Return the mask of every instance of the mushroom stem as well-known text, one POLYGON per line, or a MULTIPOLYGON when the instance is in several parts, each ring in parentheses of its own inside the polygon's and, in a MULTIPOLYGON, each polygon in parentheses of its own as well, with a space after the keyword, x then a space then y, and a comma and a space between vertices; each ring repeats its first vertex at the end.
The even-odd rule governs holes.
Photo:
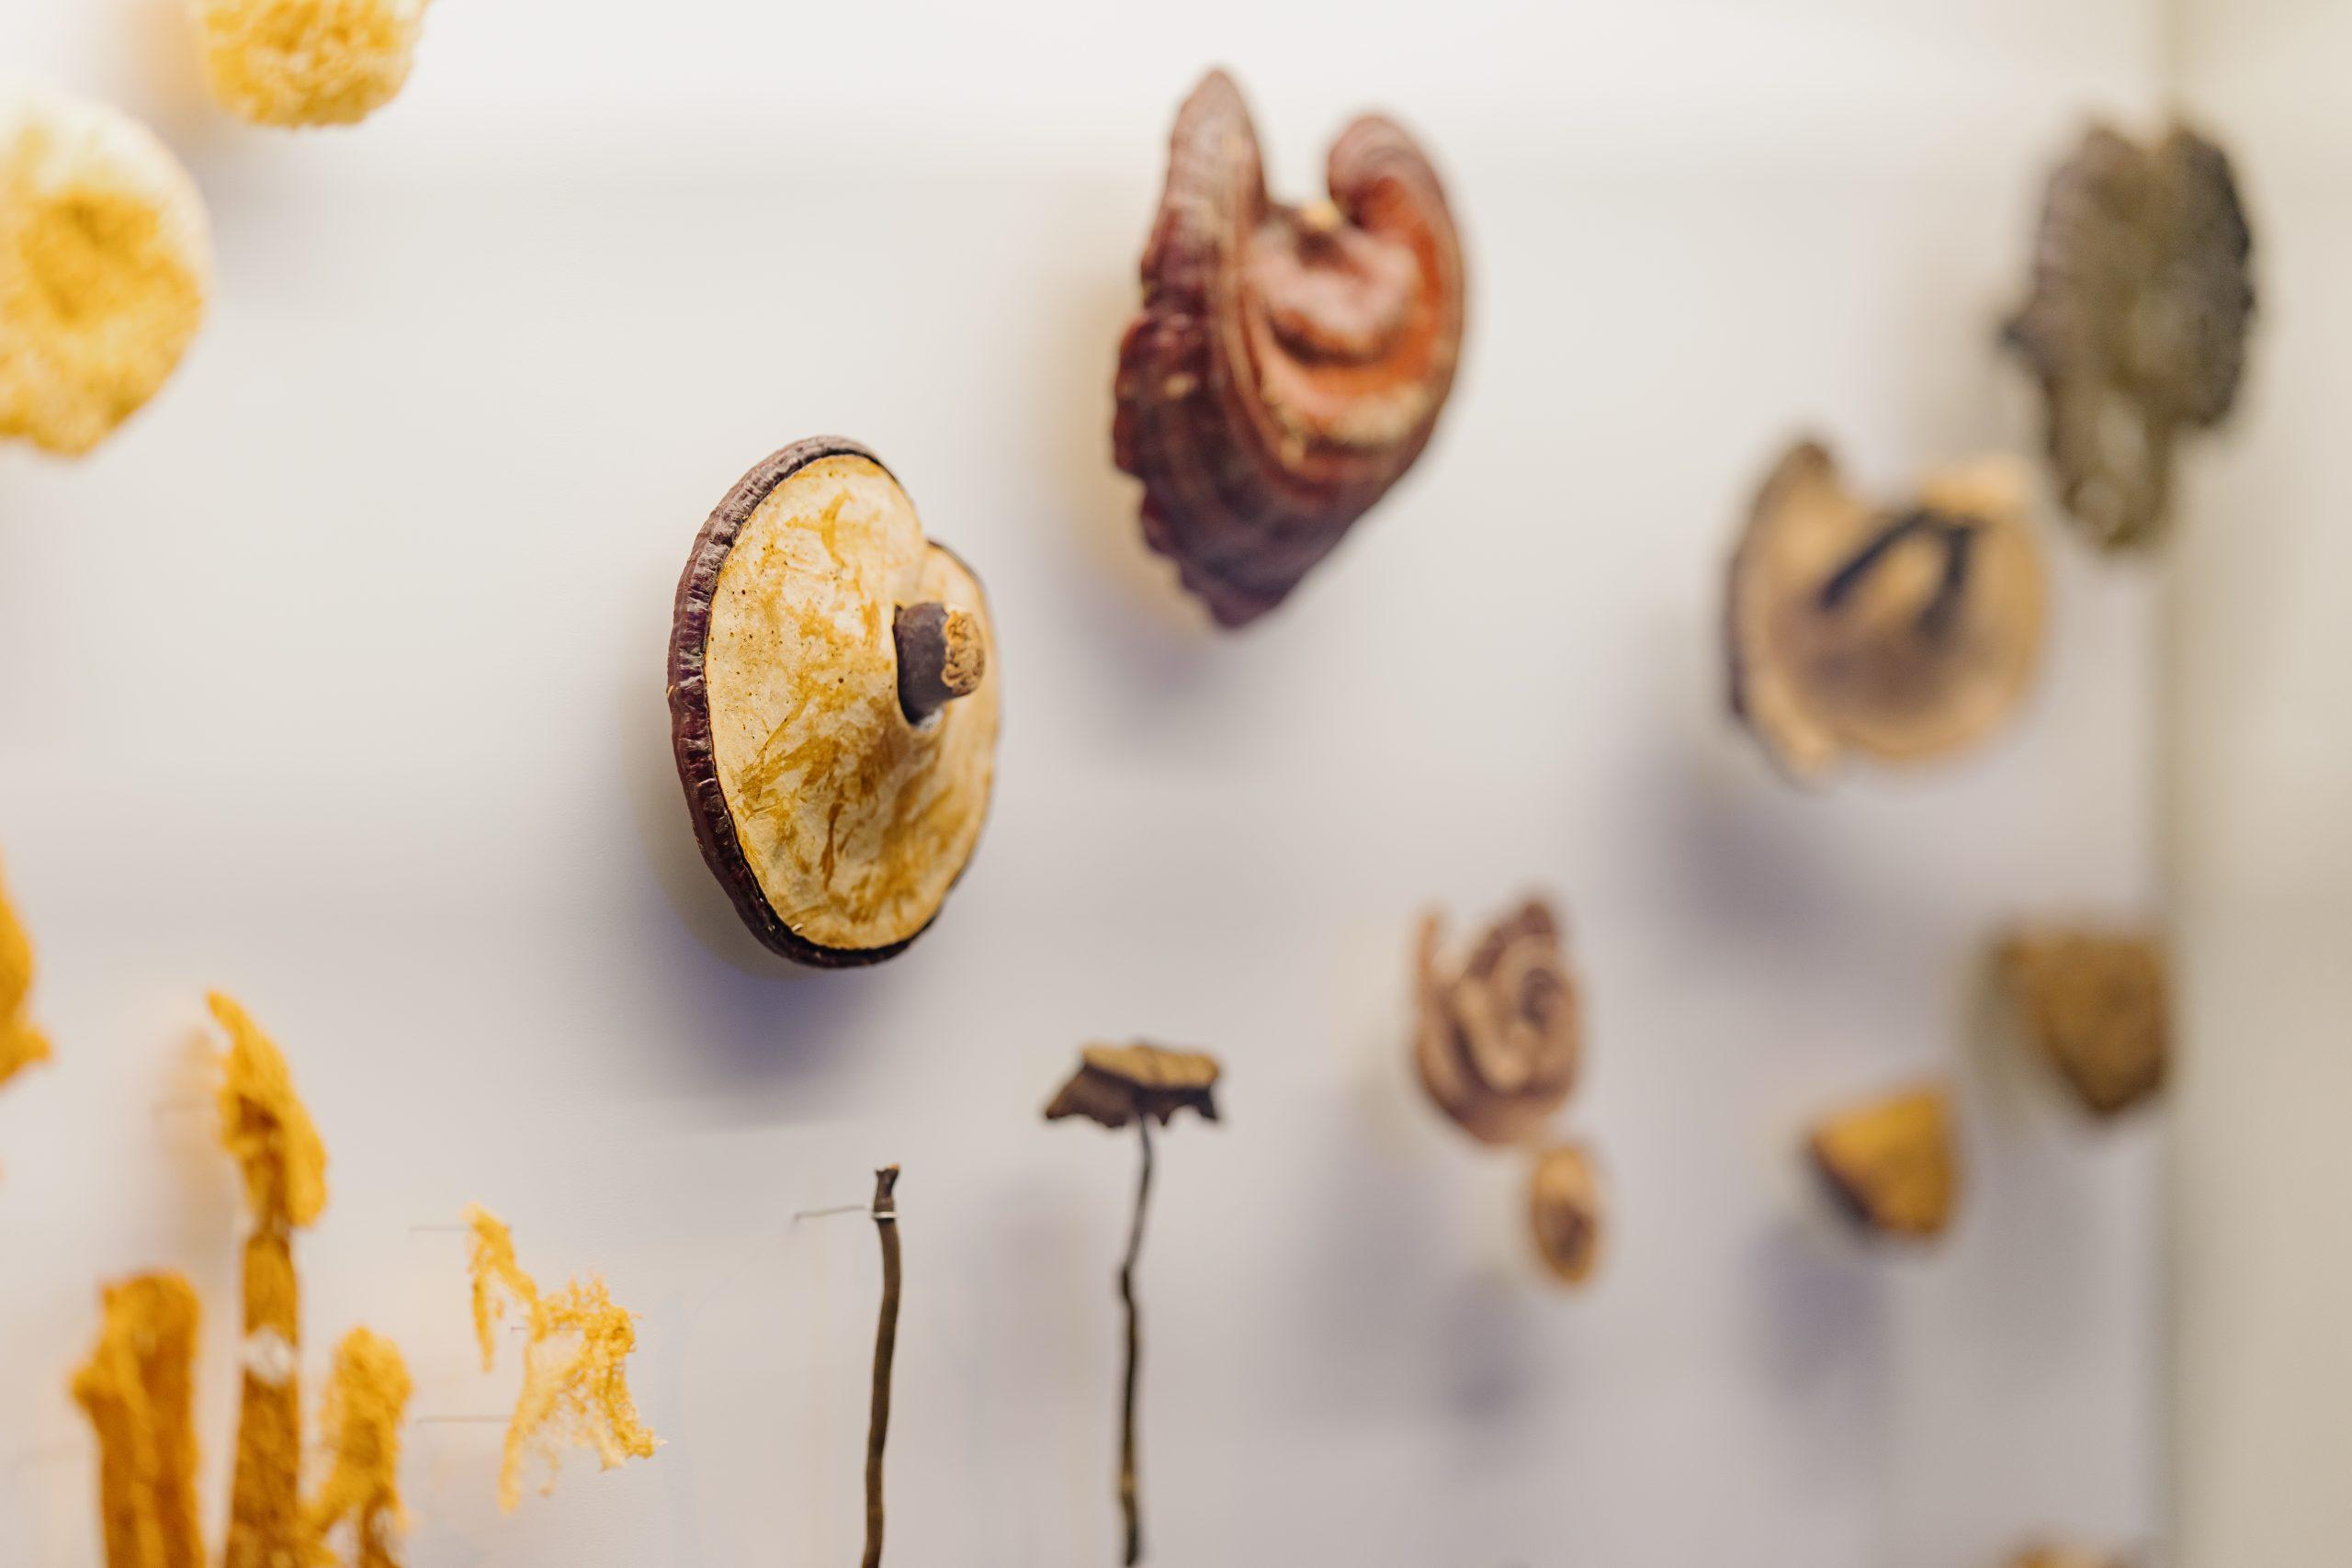
POLYGON ((876 1190, 871 1213, 879 1235, 883 1271, 883 1287, 874 1360, 870 1418, 865 1467, 866 1536, 862 1568, 879 1568, 882 1557, 884 1529, 883 1461, 888 1432, 895 1343, 901 1292, 901 1260, 894 1189, 900 1170, 894 1165, 876 1171, 876 1190))
POLYGON ((947 703, 977 691, 986 672, 986 640, 978 617, 969 611, 933 602, 898 606, 893 622, 899 674, 898 688, 901 710, 910 724, 921 724, 947 703))
POLYGON ((1125 1310, 1125 1358, 1124 1376, 1119 1494, 1125 1524, 1125 1564, 1131 1568, 1142 1559, 1142 1541, 1136 1446, 1136 1412, 1140 1354, 1140 1324, 1136 1288, 1136 1273, 1144 1238, 1144 1223, 1154 1174, 1154 1149, 1148 1113, 1136 1117, 1141 1146, 1141 1162, 1130 1236, 1120 1274, 1119 1289, 1125 1310))
POLYGON ((1895 517, 1869 539, 1825 581, 1818 596, 1821 609, 1833 612, 1898 545, 1915 535, 1930 534, 1945 550, 1944 570, 1936 592, 1920 614, 1917 626, 1923 634, 1935 637, 1946 630, 1956 615, 1965 590, 1976 524, 1972 518, 1919 508, 1895 517))

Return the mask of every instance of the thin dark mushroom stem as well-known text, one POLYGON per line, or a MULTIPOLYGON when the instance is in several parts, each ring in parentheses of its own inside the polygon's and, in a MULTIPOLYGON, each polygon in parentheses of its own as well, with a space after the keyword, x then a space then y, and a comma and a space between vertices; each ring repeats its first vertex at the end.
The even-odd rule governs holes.
POLYGON ((883 1285, 873 1372, 871 1411, 865 1466, 866 1532, 863 1568, 878 1568, 882 1559, 885 1518, 883 1483, 884 1455, 889 1421, 891 1383, 901 1291, 901 1257, 894 1191, 899 1169, 894 1166, 877 1170, 871 1215, 876 1224, 882 1256, 883 1285))
POLYGON ((1142 1543, 1137 1460, 1136 1410, 1140 1356, 1140 1323, 1135 1279, 1143 1244, 1146 1214, 1154 1175, 1154 1149, 1148 1113, 1136 1117, 1141 1146, 1139 1175, 1130 1235, 1119 1279, 1120 1292, 1125 1310, 1126 1328, 1122 1416, 1121 1464, 1119 1488, 1125 1534, 1124 1562, 1131 1568, 1141 1560, 1142 1543))
POLYGON ((1822 610, 1834 611, 1894 547, 1916 534, 1931 534, 1945 549, 1944 570, 1936 592, 1919 616, 1919 629, 1928 636, 1940 636, 1956 615, 1966 586, 1976 524, 1969 518, 1922 508, 1899 515, 1874 535, 1824 582, 1818 598, 1822 610))

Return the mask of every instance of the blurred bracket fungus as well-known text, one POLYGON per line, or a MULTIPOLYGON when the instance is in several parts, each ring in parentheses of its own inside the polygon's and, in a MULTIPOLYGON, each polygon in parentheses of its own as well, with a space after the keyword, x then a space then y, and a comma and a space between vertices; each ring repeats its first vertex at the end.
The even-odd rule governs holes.
POLYGON ((2152 936, 2117 932, 2030 928, 2012 933, 2000 943, 1996 960, 2002 986, 2017 1010, 2031 1047, 2059 1071, 2085 1109, 2100 1117, 2113 1117, 2156 1095, 2164 1081, 2169 1055, 2170 1021, 2167 968, 2163 945, 2152 936))
POLYGON ((331 1471, 306 1509, 306 1528, 313 1543, 310 1563, 335 1561, 325 1542, 335 1529, 348 1525, 354 1549, 347 1560, 354 1568, 400 1568, 393 1552, 393 1540, 405 1524, 398 1485, 400 1430, 413 1386, 404 1360, 396 1345, 363 1327, 351 1331, 339 1345, 322 1414, 332 1452, 331 1471))
POLYGON ((392 100, 409 79, 428 0, 187 0, 209 88, 221 107, 252 123, 276 127, 314 127, 356 124, 392 100))
POLYGON ((6 892, 5 886, 0 886, 0 1087, 25 1069, 51 1058, 51 1042, 28 1018, 29 998, 36 974, 34 955, 29 938, 6 892))
POLYGON ((1589 1151, 1582 1145, 1570 1144, 1553 1146, 1538 1155, 1532 1168, 1529 1186, 1529 1220, 1538 1256, 1555 1279, 1566 1285, 1582 1285, 1589 1280, 1600 1261, 1605 1232, 1604 1210, 1599 1179, 1589 1151))
POLYGON ((2047 454, 2065 508, 2093 542, 2106 548, 2147 544, 2162 536, 2169 507, 2173 443, 2180 431, 2217 427, 2229 416, 2243 378, 2256 296, 2250 271, 2251 234, 2227 154, 2197 133, 2178 125, 2150 147, 2100 125, 2092 129, 2049 182, 2032 262, 2030 293, 2004 332, 2005 342, 2026 358, 2044 391, 2047 454))
POLYGON ((1254 126, 1234 80, 1212 71, 1182 107, 1173 132, 1165 189, 1140 270, 1145 299, 1122 344, 1115 385, 1114 461, 1144 484, 1141 517, 1148 544, 1177 563, 1183 582, 1224 627, 1239 627, 1274 608, 1412 465, 1428 443, 1453 385, 1464 325, 1464 261, 1437 172, 1409 134, 1385 118, 1361 118, 1346 128, 1328 156, 1329 198, 1293 208, 1270 199, 1254 126))
POLYGON ((509 1227, 480 1206, 465 1213, 471 1238, 470 1271, 473 1321, 485 1372, 495 1364, 496 1325, 511 1303, 521 1308, 526 1335, 523 1381, 506 1436, 497 1490, 502 1511, 512 1512, 520 1503, 526 1461, 535 1454, 548 1465, 541 1494, 551 1495, 562 1446, 591 1448, 605 1470, 653 1455, 658 1441, 639 1419, 627 1382, 627 1359, 637 1348, 633 1314, 612 1302, 602 1280, 571 1280, 561 1292, 546 1295, 518 1265, 509 1227))
POLYGON ((0 96, 0 439, 19 438, 51 453, 77 457, 92 449, 153 396, 172 374, 201 325, 211 284, 212 261, 207 219, 196 185, 168 150, 145 128, 108 107, 58 96, 0 96))
POLYGON ((99 1453, 99 1501, 107 1568, 203 1568, 204 1553, 195 1493, 198 1453, 193 1419, 193 1372, 200 1315, 198 1296, 184 1277, 151 1273, 106 1289, 99 1344, 73 1380, 72 1393, 94 1428, 99 1453))
POLYGON ((1140 1165, 1130 1235, 1119 1275, 1119 1292, 1125 1314, 1125 1349, 1122 1403, 1119 1495, 1125 1529, 1124 1562, 1132 1568, 1144 1555, 1138 1477, 1136 1410, 1140 1359, 1140 1320, 1136 1280, 1154 1172, 1153 1122, 1165 1127, 1180 1111, 1190 1110, 1214 1123, 1219 1118, 1214 1092, 1222 1072, 1216 1058, 1205 1054, 1166 1049, 1139 1043, 1125 1046, 1091 1045, 1083 1049, 1080 1070, 1063 1086, 1044 1113, 1049 1122, 1081 1116, 1114 1132, 1133 1122, 1140 1139, 1140 1165))
POLYGON ((220 1097, 222 1144, 242 1170, 251 1228, 243 1247, 242 1392, 230 1517, 223 1554, 224 1568, 289 1568, 301 1562, 310 1544, 300 1499, 302 1443, 299 1385, 300 1335, 300 1292, 291 1247, 292 1231, 313 1225, 326 1205, 326 1150, 293 1086, 284 1056, 239 1004, 216 992, 208 998, 212 1015, 230 1038, 220 1097))
POLYGON ((882 1560, 885 1521, 884 1495, 884 1460, 888 1429, 896 1339, 901 1296, 902 1269, 896 1191, 900 1168, 894 1166, 876 1170, 875 1194, 870 1213, 877 1230, 881 1252, 882 1287, 874 1359, 865 1471, 866 1532, 863 1568, 879 1568, 882 1560))
POLYGON ((674 757, 703 857, 748 928, 770 950, 798 964, 829 968, 872 964, 898 955, 929 927, 975 853, 993 791, 1000 694, 988 604, 978 581, 954 553, 926 539, 911 500, 871 451, 840 437, 816 437, 778 450, 744 476, 703 525, 677 588, 667 670, 674 757))
POLYGON ((1915 502, 1882 511, 1849 491, 1825 446, 1804 440, 1782 457, 1758 493, 1728 572, 1725 626, 1730 705, 1784 774, 1800 783, 1816 782, 1849 750, 1893 764, 1924 761, 1958 750, 1983 737, 2013 710, 2036 669, 2043 642, 2046 592, 2043 565, 2026 509, 2027 479, 2015 460, 1997 457, 1929 475, 1915 502))
POLYGON ((1808 1142, 1811 1163, 1842 1212, 1865 1230, 1881 1235, 1925 1240, 1943 1234, 1956 1207, 1960 1180, 1949 1092, 1934 1085, 1842 1110, 1815 1124, 1808 1142))
POLYGON ((1576 1084, 1583 1051, 1577 989, 1565 955, 1558 919, 1546 901, 1532 897, 1486 931, 1463 963, 1449 965, 1442 955, 1442 918, 1432 911, 1421 923, 1418 951, 1419 1015, 1415 1057, 1422 1086, 1437 1107, 1473 1136, 1489 1145, 1510 1145, 1532 1140, 1567 1100, 1576 1084))

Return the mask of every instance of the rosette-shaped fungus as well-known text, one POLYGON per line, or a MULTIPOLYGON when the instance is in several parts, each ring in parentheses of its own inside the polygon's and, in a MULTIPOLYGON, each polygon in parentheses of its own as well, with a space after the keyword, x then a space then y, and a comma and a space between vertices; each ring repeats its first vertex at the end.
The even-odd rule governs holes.
POLYGON ((2015 706, 2036 667, 2043 637, 2046 591, 2041 559, 2026 512, 2024 477, 2011 461, 1996 458, 1929 476, 1916 502, 1893 511, 1877 509, 1847 489, 1828 451, 1808 440, 1781 458, 1758 494, 1728 573, 1726 620, 1730 705, 1781 769, 1797 781, 1815 781, 1848 750, 1892 763, 1922 761, 1955 751, 1984 735, 2015 706))
POLYGON ((428 0, 187 0, 210 90, 222 107, 254 124, 285 127, 356 124, 391 100, 408 81, 428 0))
POLYGON ((2180 431, 2216 427, 2229 415, 2242 379, 2256 297, 2249 265, 2253 241, 2229 161, 2220 147, 2178 126, 2152 147, 2101 126, 2094 128, 2050 180, 2034 254, 2030 297, 2006 329, 2006 340, 2027 359, 2044 390, 2047 451, 2067 511, 2097 544, 2114 547, 2159 537, 2168 512, 2173 446, 2180 431))
POLYGON ((51 1058, 51 1043, 28 1017, 29 998, 35 976, 35 961, 29 939, 4 888, 0 886, 0 1086, 28 1067, 51 1058))
POLYGON ((1564 1284, 1579 1285, 1588 1281, 1600 1261, 1604 1234, 1604 1213, 1599 1179, 1588 1150, 1579 1144, 1556 1145, 1539 1154, 1532 1167, 1529 1185, 1529 1220, 1538 1256, 1553 1275, 1564 1284))
POLYGON ((771 950, 802 964, 829 968, 871 964, 897 955, 929 926, 974 852, 989 803, 999 723, 998 677, 987 604, 978 580, 952 552, 926 541, 910 500, 872 452, 839 437, 819 437, 780 450, 743 477, 702 528, 677 590, 667 679, 675 757, 704 856, 748 927, 771 950))
POLYGON ((1442 920, 1434 912, 1423 919, 1419 949, 1419 1021, 1414 1056, 1425 1091, 1441 1111, 1482 1142, 1501 1145, 1527 1142, 1565 1104, 1576 1084, 1582 1051, 1577 990, 1564 953, 1558 921, 1547 903, 1532 897, 1487 931, 1460 964, 1448 964, 1441 953, 1442 920))
POLYGON ((50 452, 76 456, 91 449, 149 400, 174 371, 201 323, 210 283, 211 259, 207 220, 198 193, 186 171, 149 130, 107 107, 54 96, 0 99, 0 438, 22 438, 50 452))
POLYGON ((2161 1086, 2168 1062, 2170 1026, 2166 967, 2162 945, 2151 936, 2106 931, 2046 929, 2018 931, 2001 943, 1997 956, 1998 974, 2019 1015, 2030 1044, 2060 1073, 2086 1109, 2100 1116, 2113 1116, 2152 1097, 2161 1086))
POLYGON ((1292 208, 1269 197, 1255 130, 1235 82, 1213 71, 1181 108, 1173 134, 1167 184, 1142 265, 1144 310, 1126 330, 1116 378, 1115 461, 1145 484, 1141 518, 1148 545, 1176 561, 1183 582, 1225 626, 1239 626, 1272 610, 1411 466, 1427 444, 1453 384, 1464 323, 1464 258, 1439 178, 1428 157, 1399 126, 1377 116, 1353 121, 1329 153, 1329 199, 1292 208))
POLYGON ((1860 1227, 1878 1235, 1912 1239, 1929 1239, 1943 1233, 1957 1203, 1960 1178, 1948 1091, 1929 1086, 1843 1110, 1817 1123, 1807 1145, 1812 1165, 1842 1211, 1860 1227))
POLYGON ((72 1393, 93 1427, 99 1449, 99 1501, 107 1568, 205 1568, 195 1490, 198 1453, 193 1417, 193 1371, 200 1314, 195 1290, 178 1274, 140 1276, 104 1292, 104 1325, 98 1344, 73 1381, 72 1393))

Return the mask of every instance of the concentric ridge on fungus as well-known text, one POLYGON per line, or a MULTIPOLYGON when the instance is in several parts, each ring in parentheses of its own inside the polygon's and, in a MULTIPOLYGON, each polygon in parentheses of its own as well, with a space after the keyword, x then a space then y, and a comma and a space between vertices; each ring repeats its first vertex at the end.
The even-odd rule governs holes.
POLYGON ((1424 918, 1418 946, 1419 1014, 1414 1056, 1420 1081, 1432 1102, 1459 1126, 1484 1143, 1504 1145, 1528 1141, 1565 1105, 1576 1084, 1583 1053, 1578 992, 1565 953, 1559 921, 1547 902, 1532 897, 1487 929, 1464 958, 1451 962, 1442 953, 1442 921, 1434 912, 1424 918))

